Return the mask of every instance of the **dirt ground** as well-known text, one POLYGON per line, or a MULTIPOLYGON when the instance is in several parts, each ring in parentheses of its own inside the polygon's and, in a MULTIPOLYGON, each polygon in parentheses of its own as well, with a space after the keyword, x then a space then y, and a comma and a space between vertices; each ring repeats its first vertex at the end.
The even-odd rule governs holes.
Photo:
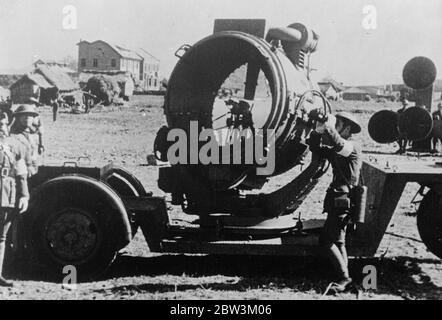
MULTIPOLYGON (((319 259, 306 259, 263 257, 244 257, 189 255, 166 255, 150 254, 140 231, 131 244, 122 251, 103 278, 95 282, 78 284, 76 289, 65 288, 55 283, 17 280, 14 288, 8 289, 0 288, 0 299, 288 299, 442 299, 442 261, 427 251, 419 236, 416 225, 415 208, 410 202, 418 189, 417 185, 409 184, 405 191, 375 259, 351 259, 350 264, 351 271, 355 278, 360 278, 362 267, 369 264, 376 265, 378 272, 378 290, 361 292, 358 297, 354 292, 331 297, 322 297, 328 283, 326 276, 330 274, 330 266, 319 259)), ((45 128, 46 162, 61 163, 76 160, 81 156, 89 157, 94 163, 101 165, 114 161, 122 165, 139 177, 146 189, 157 195, 164 195, 157 187, 158 167, 146 166, 146 155, 151 153, 155 135, 159 127, 165 123, 161 97, 134 96, 128 106, 94 110, 89 114, 72 114, 63 109, 58 120, 53 124, 50 109, 42 110, 42 118, 45 128)), ((366 152, 374 152, 381 160, 384 153, 393 153, 397 147, 376 145, 368 136, 366 125, 371 114, 382 108, 399 108, 397 104, 357 103, 335 104, 335 110, 352 110, 361 118, 365 128, 360 138, 366 152)), ((323 195, 331 176, 329 172, 315 189, 303 206, 311 213, 320 215, 323 195)), ((290 179, 289 173, 284 179, 290 179)))

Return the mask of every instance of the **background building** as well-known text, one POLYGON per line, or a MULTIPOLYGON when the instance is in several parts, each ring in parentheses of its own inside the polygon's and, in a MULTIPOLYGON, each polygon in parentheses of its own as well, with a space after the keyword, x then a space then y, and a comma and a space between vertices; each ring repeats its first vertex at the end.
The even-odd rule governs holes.
POLYGON ((157 91, 160 89, 159 68, 160 61, 145 50, 143 49, 131 50, 118 45, 114 45, 101 40, 98 40, 93 42, 81 41, 77 44, 79 48, 78 59, 78 72, 91 71, 119 71, 130 72, 135 80, 136 89, 139 91, 157 91))
POLYGON ((25 75, 10 86, 11 99, 13 103, 27 103, 32 96, 45 104, 49 104, 51 100, 56 97, 57 93, 62 94, 70 93, 78 90, 78 86, 60 67, 56 66, 39 65, 33 72, 25 75))

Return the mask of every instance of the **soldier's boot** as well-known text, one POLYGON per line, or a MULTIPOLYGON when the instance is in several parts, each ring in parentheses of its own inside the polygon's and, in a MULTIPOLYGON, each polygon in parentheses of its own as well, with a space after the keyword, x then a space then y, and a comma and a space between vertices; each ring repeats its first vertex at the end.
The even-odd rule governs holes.
POLYGON ((349 277, 345 277, 340 280, 334 283, 333 284, 331 288, 332 291, 339 292, 343 292, 347 290, 352 283, 352 279, 349 277))
POLYGON ((3 237, 1 234, 0 236, 0 287, 12 287, 13 285, 13 283, 12 282, 7 280, 2 277, 3 265, 5 251, 6 241, 6 237, 3 237))

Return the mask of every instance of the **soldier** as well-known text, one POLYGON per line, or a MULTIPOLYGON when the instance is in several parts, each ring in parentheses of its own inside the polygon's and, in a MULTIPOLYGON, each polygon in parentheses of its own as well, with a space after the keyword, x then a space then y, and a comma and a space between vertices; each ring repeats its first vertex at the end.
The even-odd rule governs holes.
MULTIPOLYGON (((398 141, 399 149, 397 152, 399 154, 403 154, 406 152, 406 148, 408 144, 408 140, 403 137, 399 137, 398 141)), ((402 101, 402 108, 397 111, 399 117, 409 106, 409 102, 405 97, 402 101)))
POLYGON ((0 180, 0 188, 1 192, 0 197, 0 286, 9 287, 13 286, 13 283, 3 278, 2 274, 3 268, 3 263, 6 246, 6 240, 9 229, 17 213, 21 214, 27 210, 29 201, 29 194, 27 182, 27 170, 25 162, 27 155, 27 151, 15 138, 9 137, 0 132, 0 164, 1 169, 0 180))
POLYGON ((53 114, 53 120, 54 122, 57 120, 58 110, 59 110, 62 105, 63 107, 64 100, 57 91, 56 98, 51 101, 51 103, 53 114))
MULTIPOLYGON (((442 120, 442 102, 438 104, 437 109, 436 111, 432 113, 432 117, 434 121, 438 121, 442 120)), ((437 146, 439 141, 441 141, 440 137, 432 136, 432 144, 433 146, 432 153, 437 153, 437 146)))
POLYGON ((14 122, 11 127, 10 134, 14 137, 29 151, 30 156, 26 159, 26 163, 28 171, 28 177, 30 177, 38 172, 38 160, 39 156, 44 150, 42 143, 41 124, 35 119, 39 116, 34 105, 20 105, 14 113, 14 122))
POLYGON ((325 123, 319 131, 323 132, 324 139, 332 146, 320 148, 323 154, 331 163, 333 170, 333 179, 331 184, 328 189, 324 202, 324 212, 327 212, 327 217, 320 240, 320 244, 326 256, 332 263, 337 272, 338 278, 336 282, 332 286, 334 290, 339 292, 344 291, 352 281, 349 275, 348 266, 348 259, 345 244, 347 226, 350 220, 350 212, 352 204, 351 196, 351 192, 354 187, 358 185, 362 161, 362 153, 360 145, 352 140, 352 135, 357 134, 361 132, 361 127, 354 116, 346 112, 336 114, 336 118, 329 116, 329 120, 325 123))

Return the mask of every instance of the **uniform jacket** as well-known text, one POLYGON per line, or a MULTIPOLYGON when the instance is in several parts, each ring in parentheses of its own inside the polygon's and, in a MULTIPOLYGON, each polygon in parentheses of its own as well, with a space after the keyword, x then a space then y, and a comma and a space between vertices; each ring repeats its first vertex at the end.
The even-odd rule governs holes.
POLYGON ((442 113, 438 110, 432 113, 433 120, 442 120, 442 113))
POLYGON ((26 128, 21 128, 17 125, 12 125, 10 135, 16 139, 18 143, 19 143, 28 151, 25 155, 25 159, 26 165, 30 174, 31 175, 36 174, 38 170, 38 151, 39 137, 36 131, 26 128))
POLYGON ((326 128, 326 132, 331 144, 332 148, 327 154, 327 157, 331 164, 333 169, 333 180, 330 187, 339 191, 344 191, 353 186, 358 185, 362 163, 362 149, 359 143, 351 139, 347 140, 343 139, 339 134, 335 128, 326 128))
POLYGON ((0 140, 0 197, 0 206, 4 208, 16 208, 16 200, 24 197, 29 198, 29 192, 27 182, 27 169, 25 161, 28 151, 26 148, 13 137, 1 137, 0 140))

